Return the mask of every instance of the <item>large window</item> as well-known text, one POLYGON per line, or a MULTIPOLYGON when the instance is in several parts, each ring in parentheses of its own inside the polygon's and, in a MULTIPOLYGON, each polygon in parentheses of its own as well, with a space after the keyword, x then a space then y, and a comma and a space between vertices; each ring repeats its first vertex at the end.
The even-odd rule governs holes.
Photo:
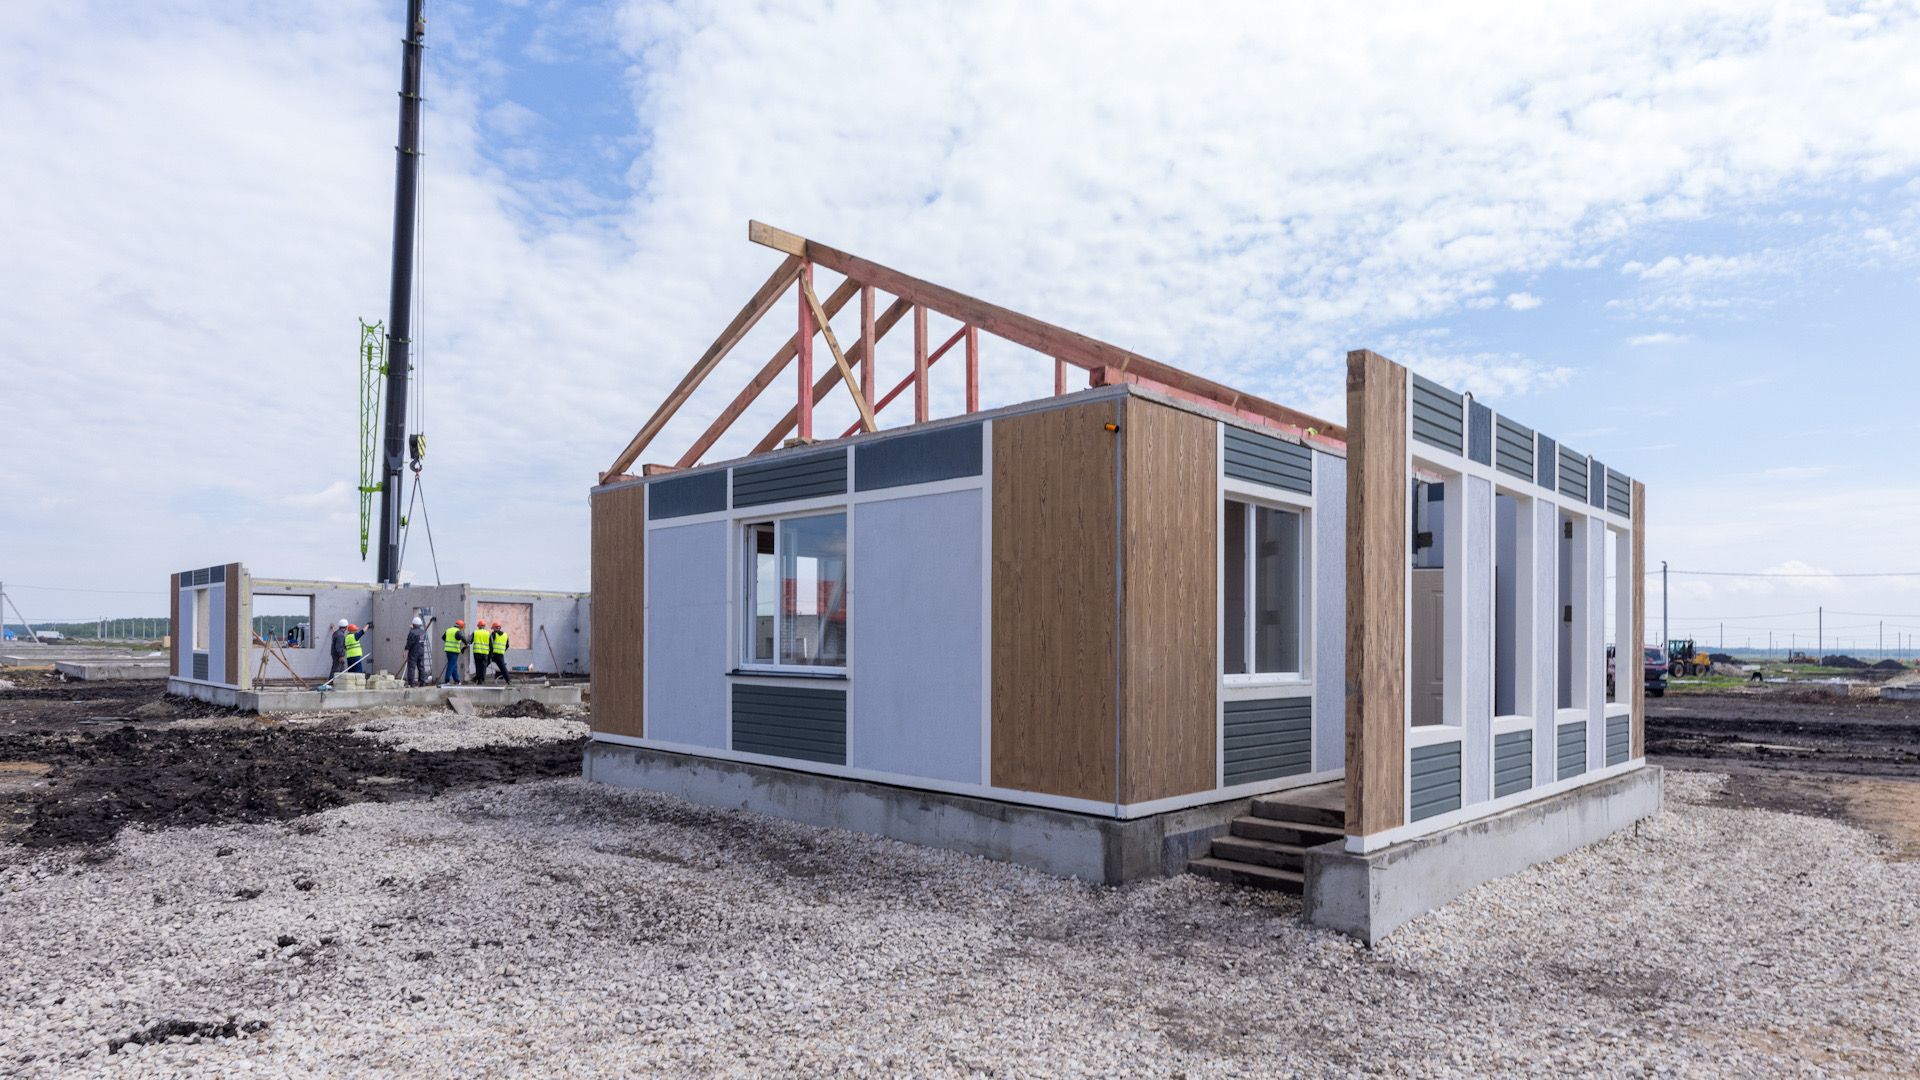
POLYGON ((746 582, 745 610, 747 639, 743 659, 747 664, 784 667, 839 668, 846 665, 847 596, 846 515, 839 513, 748 524, 745 528, 746 582))
POLYGON ((1225 503, 1224 540, 1224 611, 1223 671, 1228 675, 1295 674, 1302 672, 1302 519, 1300 513, 1236 501, 1225 503))

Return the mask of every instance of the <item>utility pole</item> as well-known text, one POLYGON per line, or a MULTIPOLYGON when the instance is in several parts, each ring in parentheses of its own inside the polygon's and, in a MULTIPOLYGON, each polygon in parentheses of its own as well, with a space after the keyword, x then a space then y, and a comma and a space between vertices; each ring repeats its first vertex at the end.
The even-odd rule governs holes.
POLYGON ((1668 594, 1668 565, 1666 560, 1661 560, 1662 586, 1662 636, 1661 647, 1663 651, 1671 640, 1669 627, 1668 594))
POLYGON ((400 97, 389 309, 386 357, 386 396, 381 494, 379 584, 396 584, 400 568, 400 518, 403 459, 407 452, 406 424, 411 338, 410 324, 420 133, 421 69, 424 29, 423 0, 408 0, 400 97))
POLYGON ((1817 608, 1817 638, 1816 661, 1824 656, 1824 613, 1823 604, 1817 608))

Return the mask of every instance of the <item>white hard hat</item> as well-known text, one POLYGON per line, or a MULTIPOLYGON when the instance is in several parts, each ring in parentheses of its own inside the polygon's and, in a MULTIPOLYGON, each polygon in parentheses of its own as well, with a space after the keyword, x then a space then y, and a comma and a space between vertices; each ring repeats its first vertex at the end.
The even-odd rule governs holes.
POLYGON ((343 618, 338 621, 337 626, 342 628, 346 627, 350 624, 347 619, 343 618))
POLYGON ((423 620, 419 616, 415 616, 412 620, 412 625, 417 626, 423 626, 423 620))

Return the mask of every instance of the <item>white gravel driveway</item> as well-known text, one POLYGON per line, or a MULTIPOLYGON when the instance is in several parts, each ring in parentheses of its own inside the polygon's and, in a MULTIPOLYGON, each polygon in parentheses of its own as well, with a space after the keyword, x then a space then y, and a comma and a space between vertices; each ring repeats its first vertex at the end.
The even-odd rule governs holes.
POLYGON ((350 807, 277 825, 124 834, 104 855, 0 853, 0 1074, 415 1076, 546 1075, 1335 1075, 1636 1074, 1755 1076, 1913 1070, 1920 1048, 1920 864, 1892 862, 1871 835, 1818 819, 1703 806, 1715 777, 1669 774, 1670 811, 1608 842, 1482 889, 1401 931, 1375 952, 1300 924, 1296 901, 1185 877, 1115 890, 1064 881, 1007 865, 566 780, 475 790, 430 801, 350 807), (209 1023, 217 1035, 110 1046, 168 1019, 209 1023))

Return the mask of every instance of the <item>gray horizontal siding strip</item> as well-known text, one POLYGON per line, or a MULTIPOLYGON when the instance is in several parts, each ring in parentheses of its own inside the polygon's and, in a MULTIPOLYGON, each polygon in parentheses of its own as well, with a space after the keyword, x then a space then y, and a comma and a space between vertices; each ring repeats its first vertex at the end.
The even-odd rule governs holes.
POLYGON ((737 487, 735 493, 735 505, 757 504, 774 501, 785 501, 822 494, 838 494, 846 492, 845 479, 809 478, 784 484, 737 487))
POLYGON ((1584 500, 1587 495, 1587 482, 1586 459, 1562 446, 1559 450, 1559 481, 1558 490, 1584 500))
POLYGON ((752 709, 736 708, 733 715, 736 723, 775 727, 781 730, 813 733, 832 732, 844 729, 844 716, 808 714, 797 711, 757 711, 752 709))
POLYGON ((1242 768, 1272 764, 1283 764, 1287 766, 1307 763, 1311 754, 1306 750, 1280 752, 1267 748, 1250 748, 1246 750, 1230 753, 1225 760, 1229 767, 1238 767, 1242 768))
POLYGON ((799 474, 844 471, 846 460, 846 450, 838 450, 830 453, 800 457, 771 463, 739 466, 734 469, 735 481, 788 477, 799 474))
POLYGON ((1538 447, 1536 457, 1537 476, 1536 483, 1550 491, 1557 490, 1558 448, 1556 442, 1543 434, 1538 436, 1538 447))
POLYGON ((1247 478, 1255 479, 1268 475, 1288 476, 1303 481, 1311 481, 1311 463, 1287 462, 1276 461, 1230 449, 1225 454, 1224 460, 1230 474, 1239 469, 1256 475, 1247 478))
POLYGON ((1230 428, 1226 430, 1225 447, 1230 452, 1235 452, 1280 463, 1295 464, 1305 467, 1311 464, 1311 451, 1306 447, 1258 433, 1245 431, 1237 428, 1230 428))
POLYGON ((1274 487, 1306 494, 1311 494, 1311 479, 1301 477, 1295 474, 1246 466, 1229 460, 1225 465, 1225 475, 1231 478, 1241 479, 1274 487))
POLYGON ((844 738, 806 738, 775 731, 747 728, 736 724, 734 731, 734 742, 737 747, 747 745, 793 752, 808 752, 828 754, 844 753, 844 738))
POLYGON ((738 467, 733 472, 733 492, 735 506, 759 505, 772 502, 842 493, 846 491, 847 453, 843 450, 829 454, 812 456, 764 465, 738 467))
POLYGON ((1311 717, 1310 708, 1300 708, 1288 706, 1255 708, 1251 709, 1234 709, 1231 702, 1224 714, 1229 727, 1238 723, 1257 723, 1277 720, 1304 721, 1311 717))
POLYGON ((1562 750, 1571 745, 1584 745, 1586 737, 1586 724, 1583 722, 1562 726, 1557 733, 1558 745, 1562 750))
POLYGON ((725 469, 711 472, 654 481, 649 487, 648 502, 648 516, 650 520, 659 520, 682 516, 726 510, 727 476, 725 469))
POLYGON ((983 456, 982 446, 984 425, 976 423, 856 444, 856 490, 865 491, 981 475, 983 456))
POLYGON ((1564 779, 1577 775, 1586 770, 1586 723, 1565 726, 1558 731, 1557 759, 1557 779, 1564 779))
POLYGON ((1417 421, 1425 421, 1435 428, 1457 434, 1465 433, 1465 422, 1462 415, 1455 406, 1440 405, 1422 400, 1416 400, 1412 407, 1413 418, 1417 421))
POLYGON ((844 754, 830 751, 789 748, 736 740, 734 750, 744 753, 755 753, 792 759, 813 761, 829 764, 844 764, 844 754))
POLYGON ((1223 781, 1229 785, 1307 773, 1311 768, 1311 698, 1305 698, 1231 700, 1223 704, 1224 741, 1222 751, 1223 781))
POLYGON ((770 490, 797 484, 826 482, 831 483, 845 483, 845 470, 843 464, 830 467, 815 468, 774 475, 746 475, 736 472, 734 478, 734 488, 736 492, 770 490))
POLYGON ((1410 820, 1417 820, 1458 809, 1461 804, 1461 748, 1458 742, 1415 747, 1412 754, 1412 774, 1410 780, 1410 820))
POLYGON ((1243 723, 1228 723, 1225 727, 1225 734, 1230 741, 1236 739, 1254 739, 1268 741, 1284 738, 1307 738, 1309 727, 1307 721, 1290 719, 1243 723))
POLYGON ((1530 780, 1531 766, 1531 761, 1523 761, 1512 765, 1499 768, 1495 770, 1495 778, 1496 784, 1511 782, 1515 780, 1530 780))
POLYGON ((1227 701, 1224 705, 1224 711, 1229 715, 1274 711, 1283 711, 1305 716, 1311 714, 1311 698, 1302 696, 1276 699, 1251 699, 1227 701))
POLYGON ((1607 509, 1612 512, 1624 515, 1631 515, 1631 483, 1630 478, 1612 469, 1608 469, 1606 482, 1607 496, 1607 509))
POLYGON ((1447 769, 1430 769, 1417 774, 1411 784, 1411 791, 1416 798, 1443 790, 1457 791, 1460 783, 1461 771, 1458 767, 1447 769))
POLYGON ((1492 410, 1480 402, 1470 402, 1468 408, 1468 459, 1484 464, 1492 464, 1492 410))
POLYGON ((734 688, 733 697, 735 701, 760 701, 786 703, 813 703, 825 705, 844 705, 846 695, 844 690, 825 690, 797 687, 767 687, 739 685, 734 688))

